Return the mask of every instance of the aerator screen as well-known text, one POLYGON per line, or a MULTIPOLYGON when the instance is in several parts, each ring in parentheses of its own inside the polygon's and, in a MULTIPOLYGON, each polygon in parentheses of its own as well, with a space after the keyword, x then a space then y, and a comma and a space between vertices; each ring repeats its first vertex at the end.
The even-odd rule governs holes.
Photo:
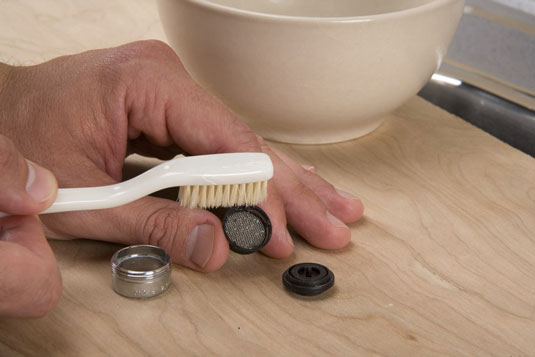
POLYGON ((265 246, 271 237, 272 229, 270 220, 264 211, 258 207, 254 206, 241 206, 239 207, 233 207, 227 210, 222 220, 224 233, 229 243, 230 249, 241 254, 248 254, 256 252, 265 246))

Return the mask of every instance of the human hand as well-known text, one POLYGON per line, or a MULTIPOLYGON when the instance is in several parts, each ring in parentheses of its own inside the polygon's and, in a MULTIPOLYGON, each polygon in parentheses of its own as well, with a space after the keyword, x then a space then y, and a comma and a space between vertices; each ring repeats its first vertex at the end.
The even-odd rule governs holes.
POLYGON ((44 315, 55 306, 61 294, 61 276, 53 253, 46 239, 39 220, 35 214, 51 205, 57 194, 57 182, 51 172, 33 163, 26 161, 8 138, 0 135, 0 212, 5 212, 13 215, 0 219, 0 316, 35 317, 44 315))
MULTIPOLYGON (((354 222, 363 214, 360 200, 345 197, 312 171, 306 170, 282 153, 270 148, 217 99, 204 91, 189 77, 175 53, 166 45, 157 41, 143 41, 129 44, 116 48, 86 52, 78 55, 62 57, 37 66, 12 68, 0 100, 0 130, 13 139, 26 157, 52 170, 58 179, 61 188, 104 185, 120 181, 124 160, 129 151, 168 159, 182 150, 193 155, 229 152, 264 151, 270 155, 276 172, 268 187, 269 199, 260 205, 270 217, 273 227, 272 239, 262 252, 273 257, 285 257, 291 254, 294 245, 286 227, 287 222, 310 243, 321 248, 331 249, 343 247, 350 241, 350 231, 344 223, 354 222)), ((228 246, 218 218, 206 210, 182 208, 177 202, 153 197, 147 197, 116 209, 41 215, 47 235, 54 238, 82 237, 128 244, 155 244, 167 250, 174 261, 197 270, 212 271, 222 266, 228 257, 228 246)))

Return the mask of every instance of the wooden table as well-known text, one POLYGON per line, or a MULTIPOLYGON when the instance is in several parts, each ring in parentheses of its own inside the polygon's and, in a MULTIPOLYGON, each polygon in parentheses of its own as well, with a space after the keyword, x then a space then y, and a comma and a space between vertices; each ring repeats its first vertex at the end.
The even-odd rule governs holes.
MULTIPOLYGON (((362 198, 366 207, 364 220, 352 226, 352 245, 335 253, 314 249, 296 237, 295 254, 287 260, 274 260, 262 255, 242 256, 234 254, 219 272, 208 274, 199 273, 174 265, 171 289, 160 297, 144 301, 125 299, 111 290, 109 260, 117 245, 84 240, 51 242, 62 270, 64 289, 62 299, 53 313, 38 320, 0 319, 0 356, 29 354, 88 355, 181 355, 185 354, 262 355, 462 355, 535 356, 535 160, 417 97, 392 114, 376 132, 354 141, 324 146, 276 145, 299 161, 316 166, 319 173, 337 186, 362 198), (280 275, 291 264, 304 261, 318 261, 332 268, 338 278, 334 289, 321 299, 298 298, 284 291, 280 275)), ((111 46, 143 38, 164 38, 153 0, 96 1, 70 0, 4 0, 0 2, 0 60, 18 64, 28 64, 87 49, 111 46)))

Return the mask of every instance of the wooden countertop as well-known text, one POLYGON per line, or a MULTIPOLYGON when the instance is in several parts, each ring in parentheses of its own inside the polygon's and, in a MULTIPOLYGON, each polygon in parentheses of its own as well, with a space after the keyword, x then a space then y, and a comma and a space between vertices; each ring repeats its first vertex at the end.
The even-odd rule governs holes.
MULTIPOLYGON (((362 198, 366 206, 365 219, 352 226, 352 244, 343 250, 330 252, 314 249, 297 238, 295 254, 287 260, 274 260, 262 255, 242 256, 232 254, 227 264, 217 273, 202 274, 174 265, 172 287, 162 296, 142 302, 117 296, 111 289, 109 260, 117 245, 84 240, 51 242, 62 270, 64 290, 60 303, 51 315, 37 320, 0 319, 0 355, 180 355, 184 354, 263 355, 470 355, 526 356, 535 354, 535 160, 417 97, 388 117, 384 125, 366 137, 339 144, 319 146, 276 145, 299 161, 316 166, 319 173, 337 186, 362 198), (296 298, 282 288, 281 274, 292 263, 315 260, 328 266, 336 273, 336 287, 320 299, 296 298)), ((59 55, 115 45, 143 38, 163 38, 154 0, 90 1, 52 0, 4 0, 0 2, 0 60, 18 64, 36 63, 59 55)))

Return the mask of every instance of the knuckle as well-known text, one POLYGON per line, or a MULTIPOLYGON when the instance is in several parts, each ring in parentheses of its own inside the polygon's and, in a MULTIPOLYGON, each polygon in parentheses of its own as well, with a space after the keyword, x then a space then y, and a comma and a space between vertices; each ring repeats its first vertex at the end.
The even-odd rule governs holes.
POLYGON ((236 116, 232 116, 225 120, 221 120, 219 125, 232 128, 233 136, 233 140, 226 143, 230 146, 224 148, 224 151, 230 152, 235 151, 240 152, 238 151, 245 152, 247 151, 252 152, 261 151, 261 147, 256 136, 252 130, 240 120, 236 116))
POLYGON ((171 47, 164 42, 159 40, 143 40, 130 43, 125 48, 132 52, 134 55, 154 59, 163 59, 176 61, 180 59, 179 58, 171 47))
POLYGON ((238 132, 237 139, 237 143, 241 149, 242 148, 244 149, 242 150, 255 151, 259 151, 260 147, 258 142, 254 134, 250 128, 245 126, 243 126, 238 132))
POLYGON ((335 186, 328 181, 324 179, 320 176, 314 171, 303 170, 306 171, 302 174, 307 178, 314 190, 317 190, 326 193, 335 193, 335 186))
POLYGON ((292 194, 295 198, 296 202, 297 201, 305 202, 310 199, 313 194, 313 192, 306 186, 302 183, 301 182, 297 182, 293 185, 292 190, 292 194))
POLYGON ((202 91, 201 96, 198 96, 190 102, 199 103, 196 107, 205 108, 211 108, 203 127, 205 133, 209 139, 208 141, 213 143, 214 153, 237 152, 260 152, 261 148, 254 132, 233 113, 221 102, 216 98, 211 97, 202 91))
POLYGON ((157 70, 167 63, 172 63, 173 66, 179 65, 180 69, 183 67, 179 58, 171 47, 159 40, 143 40, 129 43, 121 46, 106 50, 106 55, 102 56, 100 68, 104 74, 102 80, 105 81, 111 76, 112 79, 129 83, 132 78, 136 75, 145 71, 153 71, 157 70))
POLYGON ((142 232, 144 239, 149 244, 162 247, 168 251, 174 251, 185 252, 184 241, 179 239, 181 233, 181 223, 183 219, 176 208, 169 208, 160 208, 151 213, 142 224, 141 232, 142 232))
POLYGON ((178 59, 178 57, 174 51, 169 45, 162 41, 158 40, 148 40, 144 42, 147 47, 153 54, 166 58, 178 59))

